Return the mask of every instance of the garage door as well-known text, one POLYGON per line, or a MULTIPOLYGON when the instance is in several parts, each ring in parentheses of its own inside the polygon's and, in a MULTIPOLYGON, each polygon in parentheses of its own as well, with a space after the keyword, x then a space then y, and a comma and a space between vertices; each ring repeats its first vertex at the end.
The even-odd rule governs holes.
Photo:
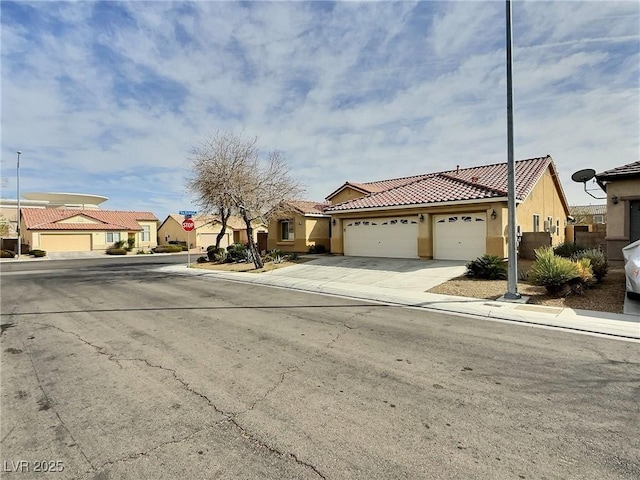
MULTIPOLYGON (((198 240, 198 246, 199 246, 205 249, 211 245, 215 245, 216 241, 217 234, 209 233, 200 233, 198 240)), ((227 231, 224 236, 221 240, 220 247, 225 248, 230 244, 229 240, 231 236, 231 232, 227 231)))
POLYGON ((434 216, 434 258, 446 260, 472 260, 486 253, 486 213, 466 213, 434 216))
POLYGON ((92 247, 92 239, 91 234, 40 234, 40 248, 48 252, 88 251, 91 251, 92 247))
POLYGON ((406 217, 371 218, 350 220, 344 220, 344 254, 350 256, 389 257, 396 258, 418 258, 417 246, 418 228, 417 216, 406 217))

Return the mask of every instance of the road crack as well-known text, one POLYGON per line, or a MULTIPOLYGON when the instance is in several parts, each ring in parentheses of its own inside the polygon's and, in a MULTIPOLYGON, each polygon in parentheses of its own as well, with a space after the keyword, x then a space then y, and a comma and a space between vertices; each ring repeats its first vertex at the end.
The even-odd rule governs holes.
POLYGON ((39 387, 49 407, 58 419, 61 425, 71 438, 83 457, 93 470, 95 467, 86 454, 70 430, 67 426, 47 394, 44 388, 35 365, 33 358, 24 341, 22 341, 23 346, 23 350, 29 358, 39 387))
MULTIPOLYGON (((115 362, 122 369, 121 362, 127 361, 144 363, 149 367, 169 372, 173 377, 184 389, 206 401, 208 405, 221 415, 240 432, 241 436, 250 441, 255 445, 281 457, 288 457, 292 459, 298 464, 310 469, 321 478, 326 480, 325 476, 313 465, 300 459, 295 453, 283 452, 256 437, 240 424, 236 418, 237 413, 225 411, 217 406, 208 396, 195 389, 178 375, 175 369, 170 368, 155 364, 146 359, 140 358, 123 358, 107 352, 104 348, 94 344, 85 339, 75 332, 67 331, 56 326, 48 324, 38 323, 39 325, 51 327, 65 333, 72 335, 85 344, 92 347, 100 354, 106 356, 108 360, 115 362)), ((284 374, 289 372, 283 372, 280 381, 265 394, 263 400, 284 381, 284 374)), ((324 347, 329 348, 340 338, 340 333, 324 347)), ((80 450, 94 472, 97 468, 92 464, 82 450, 80 450)), ((139 458, 146 454, 132 454, 132 459, 139 458)), ((311 357, 310 357, 295 369, 301 369, 311 357)), ((71 438, 75 440, 56 412, 62 424, 69 433, 71 438)), ((178 443, 180 441, 170 441, 165 444, 178 443)), ((161 448, 161 444, 148 452, 161 448)), ((122 461, 126 461, 130 458, 124 457, 122 461)), ((45 392, 40 384, 41 391, 45 392)), ((256 401, 254 406, 260 402, 256 401)), ((193 435, 199 432, 194 432, 193 435)))

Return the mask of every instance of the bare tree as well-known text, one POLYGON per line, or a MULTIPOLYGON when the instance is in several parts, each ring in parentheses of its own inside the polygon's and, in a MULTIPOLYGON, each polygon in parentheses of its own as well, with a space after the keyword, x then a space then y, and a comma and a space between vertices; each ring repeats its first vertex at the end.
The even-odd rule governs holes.
POLYGON ((199 147, 193 150, 191 160, 192 175, 187 184, 188 188, 196 195, 196 204, 205 211, 237 213, 243 220, 245 224, 251 256, 256 268, 263 268, 263 263, 253 236, 253 228, 255 223, 264 219, 267 213, 277 211, 283 199, 298 197, 303 192, 300 183, 291 177, 287 166, 279 152, 270 152, 263 159, 257 146, 257 137, 246 139, 239 135, 223 132, 217 132, 199 147))

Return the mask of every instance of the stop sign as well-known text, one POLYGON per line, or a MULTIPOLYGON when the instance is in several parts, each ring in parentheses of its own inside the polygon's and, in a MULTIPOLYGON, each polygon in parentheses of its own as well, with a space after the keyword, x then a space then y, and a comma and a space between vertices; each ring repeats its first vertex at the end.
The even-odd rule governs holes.
POLYGON ((182 222, 182 226, 184 230, 188 232, 192 231, 195 227, 194 221, 191 219, 186 219, 182 222))

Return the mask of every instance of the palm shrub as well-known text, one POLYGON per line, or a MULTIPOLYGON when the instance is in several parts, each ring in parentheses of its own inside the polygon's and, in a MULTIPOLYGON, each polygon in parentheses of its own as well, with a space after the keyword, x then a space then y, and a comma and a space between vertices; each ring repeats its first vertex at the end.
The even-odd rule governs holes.
POLYGON ((576 281, 580 284, 581 272, 577 263, 573 262, 570 259, 554 255, 554 250, 550 247, 543 247, 535 250, 536 259, 529 271, 529 281, 535 285, 544 286, 549 294, 558 296, 566 296, 572 292, 571 283, 576 281))
POLYGON ((233 262, 238 262, 247 261, 248 256, 247 253, 247 249, 244 244, 237 243, 227 247, 227 252, 225 261, 230 263, 233 262))
POLYGON ((215 245, 210 245, 207 249, 207 256, 210 261, 224 261, 225 255, 226 257, 226 252, 224 248, 220 247, 216 248, 215 245))
POLYGON ((589 259, 590 261, 592 271, 595 278, 596 282, 600 282, 607 274, 609 266, 605 255, 603 251, 597 248, 593 248, 591 249, 583 250, 572 255, 571 259, 575 261, 582 259, 589 259))
POLYGON ((111 255, 127 255, 127 253, 126 249, 122 248, 118 248, 112 247, 106 250, 106 254, 111 255))
POLYGON ((557 245, 553 248, 553 252, 560 257, 569 258, 573 255, 581 251, 586 250, 586 247, 580 245, 569 241, 564 242, 557 245))
POLYGON ((122 249, 126 243, 125 240, 119 240, 115 242, 114 241, 113 248, 118 249, 122 249))
POLYGON ((470 262, 466 266, 467 269, 465 275, 469 277, 493 280, 507 278, 507 265, 502 258, 492 255, 486 254, 470 262))

